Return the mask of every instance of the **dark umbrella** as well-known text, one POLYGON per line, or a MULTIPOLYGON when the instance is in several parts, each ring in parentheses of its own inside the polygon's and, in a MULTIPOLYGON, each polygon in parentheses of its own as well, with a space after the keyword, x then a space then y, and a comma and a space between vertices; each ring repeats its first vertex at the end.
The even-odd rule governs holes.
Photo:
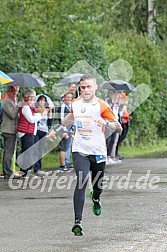
POLYGON ((84 74, 79 73, 75 73, 73 74, 72 74, 62 79, 57 86, 59 87, 63 86, 67 86, 71 83, 77 83, 81 80, 80 79, 84 74))
POLYGON ((46 84, 43 79, 39 77, 34 74, 26 73, 9 73, 8 75, 15 81, 8 84, 9 85, 13 85, 15 82, 17 86, 29 88, 32 87, 40 87, 40 88, 45 86, 46 84))
POLYGON ((131 91, 135 88, 134 85, 133 85, 130 83, 120 80, 110 80, 106 82, 102 84, 101 83, 100 89, 114 89, 118 91, 131 91))

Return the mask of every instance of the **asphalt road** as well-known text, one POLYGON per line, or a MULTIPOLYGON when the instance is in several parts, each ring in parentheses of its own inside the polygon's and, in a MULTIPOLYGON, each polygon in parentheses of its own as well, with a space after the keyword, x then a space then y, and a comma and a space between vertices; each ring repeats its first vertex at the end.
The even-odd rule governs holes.
POLYGON ((62 174, 54 178, 45 180, 35 179, 14 181, 10 184, 2 178, 0 180, 0 212, 1 216, 0 235, 0 252, 52 252, 56 251, 61 252, 121 252, 167 252, 167 202, 167 158, 162 159, 128 159, 119 164, 107 167, 106 171, 104 184, 105 188, 101 198, 103 209, 102 215, 98 217, 93 215, 91 208, 91 204, 87 189, 83 218, 83 227, 84 235, 81 237, 75 237, 71 231, 73 223, 73 210, 72 199, 75 182, 75 177, 74 173, 62 174))

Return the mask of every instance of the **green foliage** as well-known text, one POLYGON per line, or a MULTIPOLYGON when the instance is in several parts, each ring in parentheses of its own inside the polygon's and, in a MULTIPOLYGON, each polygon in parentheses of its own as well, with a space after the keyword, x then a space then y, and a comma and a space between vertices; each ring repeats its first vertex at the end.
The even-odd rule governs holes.
MULTIPOLYGON (((93 1, 69 0, 65 1, 57 0, 26 0, 22 1, 18 0, 5 0, 1 2, 0 17, 0 38, 1 42, 0 47, 0 69, 5 72, 38 72, 42 77, 44 72, 63 72, 68 70, 79 60, 85 60, 90 64, 106 79, 109 64, 113 61, 121 58, 129 62, 133 68, 133 76, 131 82, 137 85, 144 83, 148 84, 152 90, 152 94, 132 115, 130 133, 128 139, 130 145, 134 145, 148 141, 156 141, 158 136, 164 137, 167 135, 166 124, 166 78, 167 74, 166 71, 167 59, 166 55, 167 43, 165 39, 167 34, 166 19, 166 1, 156 0, 158 32, 163 35, 164 40, 158 39, 158 45, 150 43, 147 39, 147 1, 143 0, 130 1, 123 1, 97 0, 93 1)), ((45 78, 47 85, 43 90, 37 90, 37 94, 43 92, 50 96, 54 100, 56 95, 52 90, 52 86, 59 80, 55 78, 45 78)))
POLYGON ((167 136, 166 133, 167 133, 165 125, 166 119, 166 106, 165 102, 166 94, 165 86, 166 82, 166 68, 167 60, 164 54, 158 46, 149 42, 146 38, 140 35, 135 34, 131 33, 126 34, 122 33, 121 34, 115 33, 117 34, 113 34, 112 38, 107 42, 109 50, 109 57, 111 62, 119 58, 122 58, 130 63, 133 68, 133 76, 130 81, 136 86, 142 83, 149 85, 152 91, 151 96, 139 107, 135 110, 131 116, 131 126, 130 133, 128 138, 131 145, 134 145, 146 142, 156 141, 158 136, 167 136))

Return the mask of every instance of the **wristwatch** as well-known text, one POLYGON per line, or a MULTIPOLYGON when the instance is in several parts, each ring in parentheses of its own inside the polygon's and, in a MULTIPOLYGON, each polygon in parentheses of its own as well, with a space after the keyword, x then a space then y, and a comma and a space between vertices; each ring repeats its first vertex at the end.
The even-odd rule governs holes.
POLYGON ((104 126, 108 126, 109 122, 108 120, 104 120, 106 121, 106 125, 104 126))

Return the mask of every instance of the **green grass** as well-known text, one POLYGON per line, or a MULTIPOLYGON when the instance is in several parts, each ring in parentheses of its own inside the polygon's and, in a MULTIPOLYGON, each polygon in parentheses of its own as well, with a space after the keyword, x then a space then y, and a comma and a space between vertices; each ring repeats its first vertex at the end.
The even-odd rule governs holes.
POLYGON ((43 159, 43 168, 46 169, 57 169, 55 168, 59 167, 60 163, 59 165, 59 152, 54 152, 56 153, 50 153, 44 156, 43 159))
MULTIPOLYGON (((124 145, 123 144, 118 152, 126 158, 152 158, 167 157, 167 137, 166 139, 162 139, 158 140, 156 144, 140 145, 142 146, 132 147, 128 147, 124 145)), ((44 157, 43 161, 43 165, 44 169, 54 169, 54 168, 59 166, 59 153, 51 154, 50 153, 44 157)))
MULTIPOLYGON (((167 138, 163 138, 165 139, 158 140, 157 143, 154 144, 142 145, 134 147, 128 147, 124 145, 121 146, 119 152, 119 154, 124 156, 126 158, 152 158, 167 157, 167 138)), ((58 150, 56 153, 55 151, 48 154, 43 157, 43 169, 45 170, 49 169, 54 170, 56 170, 57 167, 59 167, 59 154, 58 150)), ((2 166, 1 163, 3 162, 0 162, 0 171, 2 170, 2 166)), ((16 170, 20 170, 19 169, 16 165, 16 170)))
POLYGON ((124 145, 122 145, 119 151, 119 153, 127 158, 135 158, 137 157, 150 158, 167 157, 167 138, 166 138, 158 140, 155 144, 152 144, 142 145, 135 147, 128 147, 124 145))
MULTIPOLYGON (((57 170, 55 169, 59 167, 59 152, 54 152, 56 153, 50 153, 44 156, 42 162, 42 166, 44 170, 50 169, 53 170, 57 170)), ((18 166, 16 164, 15 168, 17 172, 18 171, 20 170, 18 166)), ((0 173, 2 170, 2 162, 0 162, 0 173)), ((2 159, 2 154, 0 159, 1 161, 2 159)))

